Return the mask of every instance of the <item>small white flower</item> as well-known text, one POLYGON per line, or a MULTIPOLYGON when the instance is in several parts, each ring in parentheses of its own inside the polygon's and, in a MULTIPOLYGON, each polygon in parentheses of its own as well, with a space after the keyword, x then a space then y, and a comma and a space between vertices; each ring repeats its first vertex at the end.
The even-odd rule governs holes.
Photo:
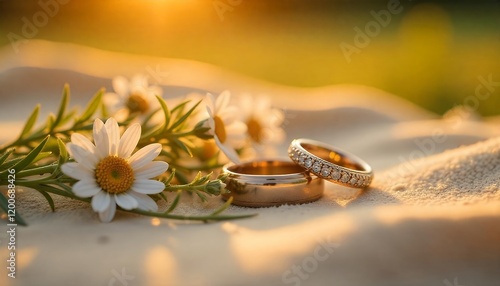
POLYGON ((208 124, 210 128, 210 132, 214 137, 216 143, 223 153, 233 162, 238 163, 239 159, 237 152, 234 150, 244 146, 245 142, 245 136, 246 128, 245 124, 238 119, 238 109, 234 106, 229 106, 230 94, 227 90, 220 94, 216 100, 214 98, 212 94, 208 93, 207 96, 207 111, 209 115, 208 124))
POLYGON ((159 108, 161 108, 155 95, 162 96, 163 91, 160 86, 150 85, 149 86, 147 76, 139 74, 132 77, 130 81, 122 76, 114 77, 112 83, 114 92, 106 93, 103 100, 111 113, 121 121, 126 118, 129 114, 135 114, 141 116, 147 115, 159 108))
POLYGON ((239 106, 241 107, 241 112, 243 116, 243 120, 247 126, 247 134, 252 143, 257 145, 278 144, 283 142, 285 135, 284 131, 281 127, 284 119, 284 115, 282 111, 276 108, 273 108, 269 97, 261 96, 255 97, 244 93, 240 98, 239 106))
POLYGON ((153 161, 159 154, 161 150, 161 145, 156 143, 145 146, 132 155, 141 135, 141 126, 137 123, 130 126, 120 138, 119 127, 115 119, 111 118, 104 124, 101 120, 96 119, 93 126, 93 134, 95 145, 83 135, 76 133, 72 134, 70 143, 66 143, 68 151, 76 162, 65 163, 62 167, 63 173, 79 181, 73 185, 73 191, 77 196, 85 198, 92 197, 91 205, 94 211, 98 212, 101 221, 108 222, 113 219, 117 205, 126 210, 138 208, 142 210, 157 211, 157 203, 147 195, 160 193, 164 188, 164 184, 156 180, 149 180, 164 173, 169 167, 168 163, 161 161, 153 161))

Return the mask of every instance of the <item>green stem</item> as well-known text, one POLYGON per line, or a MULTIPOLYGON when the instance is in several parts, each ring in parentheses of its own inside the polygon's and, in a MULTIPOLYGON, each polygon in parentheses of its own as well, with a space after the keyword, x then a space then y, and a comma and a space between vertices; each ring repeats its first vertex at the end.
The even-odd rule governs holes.
POLYGON ((179 190, 186 190, 190 191, 197 190, 203 190, 206 184, 200 185, 194 185, 186 184, 184 185, 166 185, 164 191, 171 192, 173 192, 179 190))
MULTIPOLYGON (((213 221, 233 220, 237 219, 248 218, 256 216, 258 214, 234 215, 222 215, 214 214, 202 216, 192 216, 178 215, 166 213, 146 211, 138 209, 128 210, 124 210, 118 207, 119 210, 126 212, 138 214, 151 217, 159 217, 169 219, 179 220, 200 221, 206 222, 213 221)), ((37 185, 46 192, 74 199, 85 202, 90 202, 90 198, 82 198, 78 197, 72 193, 63 191, 59 189, 49 185, 45 184, 30 184, 33 182, 22 182, 17 184, 36 189, 37 185)))
POLYGON ((224 215, 222 216, 218 215, 196 216, 191 216, 177 215, 165 213, 144 211, 139 209, 129 210, 128 212, 144 215, 144 216, 157 217, 179 220, 184 220, 201 221, 205 222, 214 221, 233 220, 237 219, 248 218, 256 216, 258 214, 236 215, 233 216, 229 215, 224 215))

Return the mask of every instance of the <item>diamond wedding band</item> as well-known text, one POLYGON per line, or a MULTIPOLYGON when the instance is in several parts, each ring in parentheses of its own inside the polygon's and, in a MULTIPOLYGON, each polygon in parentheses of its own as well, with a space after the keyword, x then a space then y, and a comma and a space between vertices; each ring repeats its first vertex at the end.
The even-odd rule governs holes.
POLYGON ((365 162, 359 158, 347 152, 329 145, 314 140, 304 139, 296 139, 292 141, 288 150, 289 157, 296 163, 320 178, 345 186, 355 188, 365 188, 369 186, 373 178, 372 168, 365 162))

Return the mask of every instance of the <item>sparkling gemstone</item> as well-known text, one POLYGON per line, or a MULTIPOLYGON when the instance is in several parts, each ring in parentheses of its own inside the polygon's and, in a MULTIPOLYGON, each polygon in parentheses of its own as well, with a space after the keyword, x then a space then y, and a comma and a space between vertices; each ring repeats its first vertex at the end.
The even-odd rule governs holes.
POLYGON ((304 163, 306 156, 301 154, 299 154, 298 162, 300 165, 304 165, 304 163))
POLYGON ((339 179, 341 175, 339 171, 336 169, 332 169, 330 176, 332 179, 337 180, 339 179))
POLYGON ((358 181, 356 177, 354 175, 349 182, 351 185, 356 185, 356 184, 358 181))
POLYGON ((300 153, 296 150, 291 151, 293 152, 292 155, 294 161, 298 161, 300 156, 300 153))
POLYGON ((340 181, 344 183, 345 183, 349 182, 350 178, 349 174, 345 172, 342 172, 341 175, 342 175, 340 181))
POLYGON ((313 172, 318 173, 321 171, 322 164, 319 162, 315 162, 313 165, 313 172))
POLYGON ((321 172, 321 176, 325 177, 329 177, 327 176, 329 175, 331 170, 330 168, 325 166, 325 167, 322 168, 321 172))
POLYGON ((363 186, 365 183, 365 178, 364 176, 360 176, 358 180, 358 185, 363 186))
POLYGON ((306 168, 310 168, 313 164, 313 162, 312 158, 309 157, 305 160, 304 165, 306 168))

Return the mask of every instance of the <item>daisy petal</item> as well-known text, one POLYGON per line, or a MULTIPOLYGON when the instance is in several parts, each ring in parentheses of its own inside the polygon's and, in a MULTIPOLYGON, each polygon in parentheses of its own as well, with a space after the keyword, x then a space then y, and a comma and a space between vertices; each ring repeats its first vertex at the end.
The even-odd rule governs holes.
POLYGON ((229 104, 231 96, 229 91, 227 89, 220 94, 216 100, 215 105, 215 112, 216 114, 220 111, 225 109, 229 104))
POLYGON ((121 138, 119 144, 118 152, 118 156, 122 158, 129 158, 132 153, 137 145, 138 142, 140 138, 141 132, 141 128, 140 124, 136 123, 130 126, 124 133, 121 138))
POLYGON ((156 194, 162 192, 165 187, 165 186, 162 182, 154 180, 136 180, 133 184, 131 188, 134 191, 138 193, 145 194, 156 194))
POLYGON ((141 168, 137 170, 135 170, 135 179, 137 180, 144 179, 148 179, 156 177, 162 174, 168 169, 169 165, 168 163, 161 161, 152 161, 141 168))
POLYGON ((235 150, 221 143, 217 136, 214 137, 214 138, 220 150, 225 154, 228 159, 237 164, 240 163, 239 157, 235 150))
POLYGON ((115 194, 114 197, 117 205, 126 210, 130 210, 134 209, 138 207, 138 201, 133 197, 126 193, 122 193, 124 194, 115 194))
POLYGON ((105 106, 110 109, 111 112, 116 111, 121 103, 122 100, 118 94, 110 92, 111 93, 105 93, 102 99, 105 106))
MULTIPOLYGON (((93 196, 91 203, 93 210, 97 212, 101 212, 105 211, 108 207, 110 203, 111 199, 109 193, 103 191, 99 191, 95 196, 93 196)), ((114 199, 113 202, 114 204, 114 199)))
POLYGON ((110 153, 110 143, 108 135, 108 133, 102 122, 98 119, 97 118, 94 124, 94 138, 96 149, 95 155, 96 154, 98 159, 101 159, 106 157, 111 154, 110 153), (97 124, 97 129, 96 127, 97 124))
POLYGON ((120 138, 120 136, 119 127, 117 122, 114 118, 111 117, 106 121, 105 125, 106 131, 108 135, 109 145, 109 154, 115 156, 113 155, 117 155, 120 138))
POLYGON ((116 205, 113 199, 111 199, 109 204, 105 210, 101 212, 99 212, 99 216, 101 221, 106 223, 111 222, 114 217, 116 210, 116 205))
POLYGON ((128 85, 129 87, 129 83, 128 81, 125 77, 121 76, 118 76, 114 78, 113 77, 112 84, 114 90, 119 96, 124 97, 128 94, 129 90, 128 85))
POLYGON ((207 105, 206 107, 207 111, 210 115, 211 118, 214 112, 215 114, 215 99, 213 95, 209 93, 206 94, 206 99, 207 105))
POLYGON ((88 151, 92 153, 96 152, 95 151, 95 147, 92 143, 91 141, 81 134, 77 133, 73 133, 71 136, 71 142, 82 147, 88 151))
POLYGON ((76 161, 82 166, 88 169, 89 170, 93 170, 95 167, 97 163, 95 156, 91 153, 82 147, 78 145, 76 145, 72 143, 67 143, 67 147, 75 160, 76 161))
POLYGON ((153 143, 142 148, 135 153, 129 160, 131 167, 135 170, 142 168, 144 166, 158 156, 161 151, 161 144, 157 143, 153 143))
POLYGON ((158 209, 158 207, 155 201, 147 195, 142 194, 134 192, 135 191, 130 191, 129 194, 137 200, 138 204, 138 208, 145 211, 155 211, 155 213, 158 209))
POLYGON ((154 96, 158 96, 162 97, 163 91, 161 87, 154 85, 155 86, 150 86, 148 89, 149 93, 153 95, 154 96))
POLYGON ((148 85, 148 80, 146 75, 142 74, 136 74, 131 78, 130 82, 130 86, 133 87, 147 87, 148 85))
POLYGON ((88 181, 94 179, 94 173, 89 170, 89 169, 83 167, 78 163, 74 162, 70 162, 62 165, 61 168, 62 172, 66 175, 72 178, 79 180, 86 180, 88 181))
POLYGON ((93 135, 94 141, 96 137, 98 137, 99 134, 104 126, 104 123, 99 119, 95 119, 93 126, 93 135))
POLYGON ((75 194, 79 197, 86 198, 91 197, 95 195, 101 191, 101 189, 95 182, 95 180, 82 180, 73 185, 72 189, 75 194))

